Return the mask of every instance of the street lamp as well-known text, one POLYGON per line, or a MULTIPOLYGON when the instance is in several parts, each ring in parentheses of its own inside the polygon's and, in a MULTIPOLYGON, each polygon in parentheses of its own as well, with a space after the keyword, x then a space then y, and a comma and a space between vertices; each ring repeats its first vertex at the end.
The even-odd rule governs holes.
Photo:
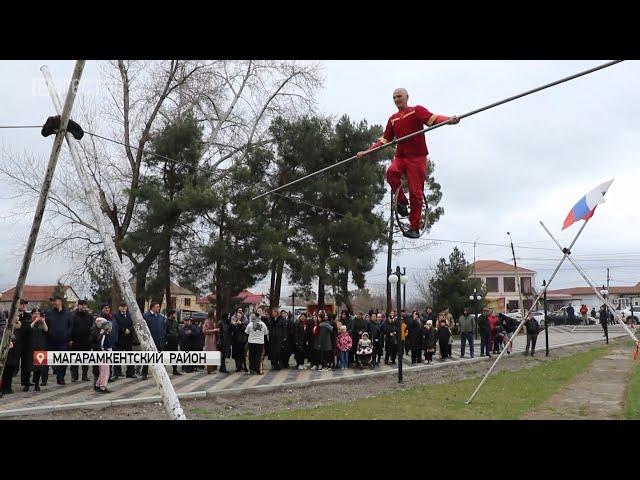
POLYGON ((404 348, 402 341, 401 334, 402 330, 401 325, 402 321, 400 313, 401 311, 401 285, 405 285, 408 280, 406 276, 401 274, 399 265, 397 266, 394 274, 389 275, 388 281, 392 286, 397 285, 397 306, 396 310, 397 314, 399 339, 398 340, 398 382, 402 384, 402 359, 404 348))
POLYGON ((473 301, 474 303, 475 325, 475 338, 477 341, 478 337, 478 330, 477 321, 478 315, 477 306, 477 302, 482 299, 481 295, 477 293, 477 289, 475 287, 474 290, 473 294, 469 296, 469 300, 473 301))
MULTIPOLYGON (((600 293, 603 297, 605 301, 605 307, 604 314, 606 314, 606 318, 604 319, 600 319, 604 329, 607 344, 609 343, 608 334, 608 320, 609 313, 607 303, 607 296, 609 292, 605 287, 603 284, 601 291, 600 289, 600 293)), ((601 313, 601 317, 602 315, 604 313, 601 313)))

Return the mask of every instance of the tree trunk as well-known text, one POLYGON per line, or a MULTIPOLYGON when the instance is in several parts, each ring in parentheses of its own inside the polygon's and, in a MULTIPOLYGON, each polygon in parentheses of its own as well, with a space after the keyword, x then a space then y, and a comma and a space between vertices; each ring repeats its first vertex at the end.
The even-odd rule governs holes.
MULTIPOLYGON (((219 258, 216 263, 215 280, 215 287, 216 303, 215 307, 216 311, 216 318, 220 321, 222 310, 223 305, 222 292, 222 274, 221 261, 223 260, 219 258)), ((221 210, 220 215, 219 238, 218 240, 220 245, 223 246, 224 235, 224 210, 221 210)))
POLYGON ((319 276, 318 291, 318 310, 324 309, 325 305, 325 285, 322 274, 319 276))
POLYGON ((221 276, 221 272, 220 261, 216 262, 215 279, 215 303, 216 317, 219 321, 221 319, 222 307, 222 299, 221 276))
POLYGON ((148 268, 138 271, 135 276, 136 285, 135 289, 136 295, 136 301, 141 312, 145 312, 146 295, 145 293, 147 273, 148 273, 148 268))
POLYGON ((151 301, 156 302, 160 304, 162 309, 164 297, 164 289, 159 287, 163 284, 158 284, 157 279, 161 278, 162 272, 162 254, 160 251, 156 262, 157 264, 155 271, 156 273, 156 280, 153 284, 153 290, 155 290, 151 292, 151 301))
POLYGON ((277 265, 276 278, 276 283, 274 293, 275 298, 274 299, 274 305, 275 307, 279 306, 280 302, 281 292, 282 280, 283 274, 284 260, 280 260, 277 265))
POLYGON ((173 308, 171 304, 171 296, 170 273, 170 238, 168 238, 165 247, 162 253, 161 265, 163 282, 166 301, 166 305, 167 311, 171 308, 173 308))
POLYGON ((342 286, 343 292, 344 302, 349 313, 351 316, 353 313, 353 306, 352 302, 351 297, 348 290, 348 281, 349 273, 350 272, 346 271, 342 279, 342 283, 341 288, 342 286))
MULTIPOLYGON (((122 301, 122 297, 118 283, 114 276, 112 276, 111 298, 111 302, 112 310, 115 311, 118 307, 121 301, 122 301)), ((116 238, 116 251, 121 262, 123 257, 122 250, 116 238)))
POLYGON ((269 308, 270 312, 274 307, 275 293, 276 269, 276 262, 274 258, 271 263, 271 276, 270 280, 269 299, 269 308))
POLYGON ((222 310, 224 314, 228 314, 231 315, 231 300, 233 296, 233 294, 230 288, 226 287, 224 290, 223 301, 221 302, 223 307, 222 310))

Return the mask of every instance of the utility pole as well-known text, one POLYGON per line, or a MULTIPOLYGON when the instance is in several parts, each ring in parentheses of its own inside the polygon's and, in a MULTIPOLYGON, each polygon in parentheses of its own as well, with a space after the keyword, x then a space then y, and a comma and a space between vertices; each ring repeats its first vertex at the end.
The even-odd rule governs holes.
POLYGON ((549 342, 548 333, 547 308, 547 295, 546 280, 543 280, 544 296, 543 304, 544 306, 544 311, 545 333, 546 356, 549 356, 549 342))
MULTIPOLYGON (((609 272, 609 267, 607 267, 607 284, 606 288, 608 292, 609 290, 609 283, 610 279, 609 272)), ((614 324, 614 322, 611 322, 611 324, 614 324)), ((607 339, 607 344, 608 342, 608 337, 607 339)))
MULTIPOLYGON (((406 282, 403 286, 403 308, 406 312, 406 282)), ((403 275, 406 279, 406 267, 403 267, 403 275)))

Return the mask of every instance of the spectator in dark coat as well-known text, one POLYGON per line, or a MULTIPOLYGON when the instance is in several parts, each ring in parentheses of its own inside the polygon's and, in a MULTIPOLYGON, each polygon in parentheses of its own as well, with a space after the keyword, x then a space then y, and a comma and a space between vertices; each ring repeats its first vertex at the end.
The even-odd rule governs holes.
POLYGON ((538 321, 532 316, 534 315, 530 313, 527 319, 524 324, 526 330, 527 338, 526 349, 524 355, 528 355, 530 346, 531 346, 531 356, 534 356, 537 339, 538 335, 540 331, 540 327, 538 321))
POLYGON ((30 350, 31 317, 30 313, 26 311, 26 305, 29 303, 25 300, 21 299, 18 308, 18 319, 21 325, 19 329, 14 328, 14 332, 21 346, 20 357, 20 363, 21 383, 23 387, 23 391, 28 391, 28 389, 31 385, 31 372, 33 369, 33 359, 30 350))
MULTIPOLYGON (((34 309, 31 311, 30 322, 30 332, 28 350, 33 359, 33 351, 43 350, 47 350, 47 325, 42 310, 38 309, 34 309)), ((41 366, 33 366, 33 373, 34 391, 40 391, 40 384, 43 373, 47 367, 41 366)))
POLYGON ((221 321, 218 324, 220 330, 218 339, 219 345, 219 349, 221 353, 221 363, 219 371, 221 373, 229 373, 225 363, 227 358, 231 358, 232 338, 232 331, 230 315, 229 313, 223 313, 221 321))
POLYGON ((323 319, 319 326, 319 340, 321 356, 321 367, 318 369, 328 368, 331 362, 331 358, 333 350, 333 346, 331 336, 333 329, 333 327, 326 316, 322 315, 319 317, 323 319))
MULTIPOLYGON (((73 313, 72 318, 71 349, 75 351, 90 351, 89 340, 89 335, 91 328, 94 324, 94 319, 88 310, 86 300, 79 300, 77 308, 73 313)), ((71 381, 76 383, 79 379, 79 365, 70 366, 71 381)), ((88 372, 89 366, 83 364, 82 369, 82 381, 89 381, 88 372)))
POLYGON ((425 355, 425 360, 427 364, 431 364, 432 362, 436 347, 437 334, 437 330, 433 326, 433 320, 429 319, 425 321, 425 325, 423 328, 423 344, 425 355))
POLYGON ((283 322, 283 339, 281 347, 280 367, 288 370, 290 357, 293 352, 293 345, 291 344, 293 325, 293 319, 289 316, 289 312, 282 310, 280 314, 282 318, 283 322))
POLYGON ((451 336, 451 332, 448 326, 448 322, 444 319, 440 321, 440 325, 438 328, 438 340, 440 351, 441 360, 443 361, 447 358, 448 354, 448 349, 449 341, 451 336))
POLYGON ((412 364, 419 363, 421 362, 421 353, 423 341, 422 334, 423 332, 419 314, 417 311, 413 311, 411 317, 407 319, 408 337, 407 339, 410 350, 411 350, 412 364))
MULTIPOLYGON (((6 359, 5 364, 0 382, 0 393, 5 394, 10 394, 14 393, 12 389, 12 383, 13 377, 17 372, 20 359, 21 348, 16 333, 22 327, 21 322, 17 321, 14 325, 14 331, 9 340, 9 348, 6 359)), ((7 321, 4 315, 0 315, 0 339, 3 335, 7 324, 7 321)))
POLYGON ((484 308, 482 313, 478 317, 477 326, 480 337, 481 342, 480 347, 480 356, 485 356, 491 357, 491 348, 489 344, 490 334, 490 327, 488 319, 488 309, 484 308))
MULTIPOLYGON (((184 324, 179 326, 178 336, 179 338, 180 350, 187 352, 194 351, 199 351, 199 337, 201 333, 201 330, 198 325, 193 323, 191 317, 186 317, 184 320, 184 324)), ((182 371, 186 373, 194 373, 194 365, 186 365, 182 367, 182 371)))
MULTIPOLYGON (((132 351, 135 332, 134 333, 133 322, 125 302, 121 302, 118 311, 114 316, 114 322, 117 326, 119 334, 116 348, 120 351, 132 351)), ((135 367, 131 365, 126 365, 126 378, 136 378, 135 367)), ((114 369, 115 376, 119 376, 122 375, 121 366, 117 365, 114 369)))
POLYGON ((432 320, 432 325, 436 320, 436 315, 433 311, 432 307, 427 307, 425 311, 421 318, 421 321, 423 328, 428 320, 432 320))
POLYGON ((385 340, 385 364, 396 364, 396 356, 398 351, 399 335, 399 327, 397 319, 395 315, 391 314, 385 322, 383 331, 385 340))
POLYGON ((607 337, 608 335, 608 331, 609 313, 607 307, 604 305, 602 305, 599 311, 600 316, 599 317, 603 330, 603 337, 607 337))
POLYGON ((281 370, 282 351, 286 349, 287 333, 287 327, 286 320, 281 311, 280 315, 275 308, 267 324, 269 328, 269 356, 272 366, 272 370, 281 370))
MULTIPOLYGON (((71 313, 63 305, 63 298, 60 296, 55 296, 53 300, 53 308, 46 313, 46 320, 48 328, 48 339, 49 343, 48 350, 59 351, 67 351, 71 342, 72 324, 71 313)), ((64 377, 66 373, 67 366, 54 366, 53 370, 56 375, 57 384, 61 385, 65 385, 64 377)), ((43 385, 46 383, 43 380, 43 385)))
POLYGON ((309 358, 310 354, 308 346, 308 331, 309 327, 307 314, 302 313, 294 323, 294 335, 293 340, 294 352, 297 370, 303 370, 305 358, 309 358))
POLYGON ((373 352, 372 361, 372 365, 375 367, 379 366, 383 353, 384 339, 384 335, 378 319, 378 314, 372 312, 369 326, 370 334, 370 338, 372 342, 373 352))
MULTIPOLYGON (((179 335, 178 329, 179 325, 176 315, 176 311, 172 309, 168 310, 168 311, 165 323, 165 341, 164 350, 169 351, 178 351, 179 335)), ((173 375, 181 375, 176 365, 172 365, 172 371, 173 375)))
MULTIPOLYGON (((143 317, 147 324, 152 338, 156 348, 160 353, 165 343, 166 327, 166 320, 164 316, 160 314, 160 304, 157 302, 151 302, 149 311, 145 313, 143 317)), ((148 365, 142 366, 142 379, 145 380, 148 378, 148 365)))
POLYGON ((242 309, 238 309, 235 316, 231 322, 232 328, 232 352, 236 365, 236 372, 244 371, 248 373, 246 362, 246 348, 248 336, 245 331, 249 322, 247 317, 243 313, 242 309))

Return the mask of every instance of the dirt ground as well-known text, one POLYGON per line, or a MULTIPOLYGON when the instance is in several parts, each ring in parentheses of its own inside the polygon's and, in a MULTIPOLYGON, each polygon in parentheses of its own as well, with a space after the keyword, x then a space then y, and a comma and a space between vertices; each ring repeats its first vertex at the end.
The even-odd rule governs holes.
MULTIPOLYGON (((480 363, 456 365, 446 368, 405 372, 403 385, 398 384, 396 375, 385 375, 354 380, 293 388, 289 387, 274 391, 214 396, 206 398, 180 401, 188 419, 208 419, 219 420, 230 419, 245 414, 262 414, 276 411, 325 405, 328 398, 333 403, 365 398, 425 384, 440 384, 481 376, 485 374, 490 365, 489 361, 480 363)), ((55 412, 39 415, 28 415, 16 417, 7 417, 7 419, 42 420, 163 420, 168 419, 161 403, 146 403, 105 408, 100 410, 86 409, 55 412)), ((543 349, 532 358, 519 354, 503 357, 494 371, 510 371, 533 367, 542 363, 600 346, 588 344, 570 346, 552 350, 549 357, 545 357, 543 349)), ((619 339, 610 343, 620 343, 619 339)))

